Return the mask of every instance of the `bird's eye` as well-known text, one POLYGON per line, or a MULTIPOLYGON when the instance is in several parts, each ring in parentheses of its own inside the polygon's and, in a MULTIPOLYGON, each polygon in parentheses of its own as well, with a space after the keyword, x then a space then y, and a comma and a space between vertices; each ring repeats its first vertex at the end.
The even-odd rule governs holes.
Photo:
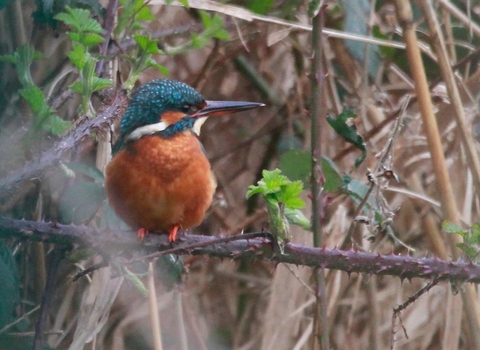
POLYGON ((182 112, 187 113, 185 114, 191 115, 195 114, 198 110, 198 107, 194 105, 190 105, 186 104, 182 107, 182 112))

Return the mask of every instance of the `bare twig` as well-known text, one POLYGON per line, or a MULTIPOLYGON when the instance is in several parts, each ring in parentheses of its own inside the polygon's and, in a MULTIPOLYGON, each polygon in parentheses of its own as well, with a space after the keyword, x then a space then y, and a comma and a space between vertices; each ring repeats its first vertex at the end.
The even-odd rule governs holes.
MULTIPOLYGON (((100 55, 106 55, 107 51, 110 41, 110 37, 114 29, 115 25, 115 18, 119 2, 118 0, 109 0, 106 11, 105 20, 103 26, 104 30, 103 38, 104 40, 100 47, 99 51, 100 55)), ((104 71, 104 67, 105 61, 104 59, 100 59, 97 64, 96 69, 96 74, 102 75, 104 71)))
POLYGON ((438 284, 439 280, 435 279, 429 283, 419 290, 413 295, 408 298, 403 304, 397 306, 393 311, 392 319, 391 342, 391 349, 393 350, 394 346, 395 338, 395 327, 397 316, 400 321, 403 330, 406 338, 408 339, 408 336, 406 330, 401 321, 400 315, 401 311, 405 310, 407 307, 413 303, 425 293, 438 284))

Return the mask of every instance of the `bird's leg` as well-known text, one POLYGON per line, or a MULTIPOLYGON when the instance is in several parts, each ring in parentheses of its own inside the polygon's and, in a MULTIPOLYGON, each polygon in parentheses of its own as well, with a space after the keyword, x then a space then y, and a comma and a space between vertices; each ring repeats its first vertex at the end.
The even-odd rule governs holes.
POLYGON ((178 234, 179 226, 173 226, 171 230, 170 231, 168 238, 169 242, 171 243, 175 241, 176 241, 178 234))
POLYGON ((143 228, 139 228, 137 232, 137 237, 141 240, 143 240, 148 234, 149 233, 147 229, 143 228))

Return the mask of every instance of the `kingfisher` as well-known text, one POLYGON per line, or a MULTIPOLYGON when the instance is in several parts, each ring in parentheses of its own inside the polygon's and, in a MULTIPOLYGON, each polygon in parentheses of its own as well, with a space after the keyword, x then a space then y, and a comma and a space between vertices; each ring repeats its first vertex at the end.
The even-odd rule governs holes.
POLYGON ((169 79, 157 79, 142 85, 132 93, 129 104, 120 124, 120 135, 113 148, 113 157, 107 166, 105 184, 108 200, 118 217, 136 230, 141 239, 149 232, 155 231, 168 233, 170 243, 176 240, 179 229, 185 230, 197 226, 203 221, 206 211, 210 207, 216 187, 216 182, 202 145, 198 138, 201 127, 209 116, 219 116, 263 106, 263 103, 234 101, 215 101, 205 100, 201 94, 187 84, 169 79))

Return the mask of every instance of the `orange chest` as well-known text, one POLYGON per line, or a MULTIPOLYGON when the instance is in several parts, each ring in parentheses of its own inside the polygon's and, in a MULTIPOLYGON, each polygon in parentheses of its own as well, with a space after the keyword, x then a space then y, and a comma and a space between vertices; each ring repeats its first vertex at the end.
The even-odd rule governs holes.
POLYGON ((192 167, 199 167, 207 171, 210 171, 210 165, 203 151, 202 145, 194 135, 189 133, 184 133, 171 138, 163 138, 156 136, 147 136, 126 147, 115 156, 114 161, 137 170, 143 173, 152 175, 166 183, 183 176, 188 176, 188 169, 192 167))
POLYGON ((169 229, 173 226, 187 228, 199 225, 212 201, 216 185, 211 170, 210 165, 197 138, 192 134, 184 133, 169 139, 163 139, 157 136, 146 136, 126 147, 116 154, 106 169, 106 186, 109 202, 119 216, 132 227, 141 227, 151 230, 160 230, 169 229))

